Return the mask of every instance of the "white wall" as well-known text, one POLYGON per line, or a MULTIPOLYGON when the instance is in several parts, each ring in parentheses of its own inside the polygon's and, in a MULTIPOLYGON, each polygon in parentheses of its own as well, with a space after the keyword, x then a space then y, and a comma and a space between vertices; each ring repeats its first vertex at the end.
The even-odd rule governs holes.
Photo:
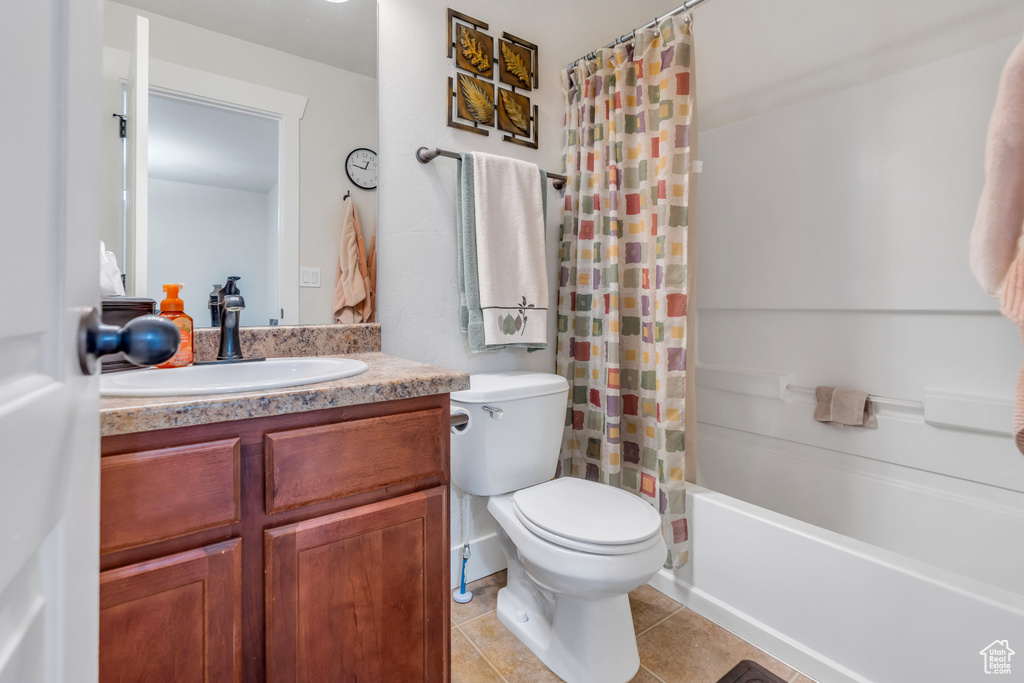
POLYGON ((342 216, 342 197, 347 190, 353 191, 368 238, 376 217, 375 192, 359 189, 350 183, 343 168, 347 153, 358 147, 377 148, 377 80, 112 2, 105 2, 104 45, 130 51, 135 16, 139 14, 150 18, 150 55, 154 58, 309 97, 300 128, 300 265, 321 268, 323 286, 319 289, 303 288, 299 289, 299 320, 300 324, 332 323, 331 307, 342 216))
MULTIPOLYGON (((999 537, 1019 537, 1024 527, 1024 460, 1007 434, 967 431, 929 423, 918 406, 882 407, 879 430, 838 429, 813 422, 810 402, 781 386, 838 385, 929 405, 925 392, 938 391, 987 398, 1006 420, 1022 355, 1018 330, 997 314, 996 302, 983 294, 968 270, 967 244, 982 183, 985 133, 1002 65, 1020 36, 1010 36, 976 47, 968 30, 958 52, 902 72, 881 74, 862 84, 811 97, 699 133, 700 157, 705 163, 698 194, 697 319, 697 430, 693 445, 700 485, 1017 592, 1024 592, 1024 555, 1017 544, 999 542, 999 537), (970 523, 985 515, 996 521, 979 530, 970 523)), ((765 51, 783 44, 800 44, 806 35, 787 27, 785 12, 764 26, 763 43, 738 45, 709 8, 708 21, 698 25, 698 55, 712 53, 698 70, 698 117, 701 85, 728 77, 714 56, 730 52, 733 60, 766 61, 765 51)), ((739 109, 707 117, 710 121, 732 119, 739 109)), ((872 54, 873 63, 885 62, 885 50, 872 54)), ((1019 28, 1007 23, 1004 36, 1019 28)))
MULTIPOLYGON (((267 194, 266 229, 266 270, 267 276, 266 285, 269 292, 278 292, 280 284, 280 270, 278 266, 280 262, 279 217, 280 206, 279 199, 279 185, 275 185, 267 194)), ((280 296, 278 300, 273 307, 268 308, 269 318, 280 319, 280 296)))
POLYGON ((265 325, 277 303, 268 298, 267 282, 262 275, 267 259, 268 194, 150 178, 149 193, 150 212, 149 231, 150 253, 147 289, 158 302, 165 296, 161 285, 178 281, 186 284, 180 295, 185 304, 185 312, 193 317, 197 327, 210 326, 210 316, 207 304, 213 283, 223 283, 229 274, 242 277, 238 284, 247 304, 241 318, 247 325, 265 325))
POLYGON ((117 79, 104 78, 102 87, 103 119, 101 153, 101 195, 100 199, 101 211, 100 236, 108 250, 116 254, 119 268, 124 271, 124 261, 122 251, 122 222, 123 212, 122 189, 123 161, 123 144, 119 131, 119 122, 113 113, 123 113, 121 82, 117 79))
MULTIPOLYGON (((472 354, 459 330, 455 240, 454 161, 441 158, 426 166, 415 161, 414 152, 420 146, 493 153, 531 161, 552 172, 561 172, 561 132, 563 116, 560 71, 567 63, 679 4, 674 0, 640 3, 566 1, 560 2, 479 0, 459 9, 490 25, 491 36, 506 31, 538 44, 540 58, 539 89, 530 94, 532 102, 539 105, 540 145, 538 151, 503 142, 496 130, 486 137, 446 127, 445 99, 448 76, 455 73, 445 49, 446 2, 441 0, 381 0, 379 58, 381 189, 381 251, 378 280, 383 352, 471 372, 527 369, 554 372, 554 339, 559 193, 548 189, 549 324, 552 346, 547 350, 530 354, 520 351, 472 354)), ((493 541, 478 545, 468 573, 471 580, 505 565, 493 541)), ((486 539, 494 533, 494 522, 478 500, 473 501, 471 517, 464 528, 470 539, 486 539)), ((458 544, 463 533, 462 500, 459 491, 452 491, 452 544, 458 544)), ((459 569, 453 558, 453 574, 459 569)))

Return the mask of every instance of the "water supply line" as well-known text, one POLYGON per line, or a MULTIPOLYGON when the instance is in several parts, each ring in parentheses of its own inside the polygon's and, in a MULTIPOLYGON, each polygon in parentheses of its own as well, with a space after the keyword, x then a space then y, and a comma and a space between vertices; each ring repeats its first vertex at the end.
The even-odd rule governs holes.
POLYGON ((469 504, 469 496, 464 493, 462 497, 462 522, 461 526, 462 548, 462 559, 460 588, 452 592, 454 601, 461 604, 467 603, 472 599, 473 595, 472 591, 466 591, 466 567, 471 554, 470 547, 468 540, 469 504))

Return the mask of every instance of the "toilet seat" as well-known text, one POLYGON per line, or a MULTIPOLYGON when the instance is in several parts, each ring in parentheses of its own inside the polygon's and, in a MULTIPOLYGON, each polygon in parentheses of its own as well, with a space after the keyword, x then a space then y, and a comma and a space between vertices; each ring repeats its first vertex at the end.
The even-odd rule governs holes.
POLYGON ((512 496, 512 509, 518 520, 535 535, 561 547, 600 555, 622 555, 641 552, 657 544, 661 537, 661 520, 656 510, 649 504, 632 494, 610 486, 575 478, 562 478, 517 491, 512 496))

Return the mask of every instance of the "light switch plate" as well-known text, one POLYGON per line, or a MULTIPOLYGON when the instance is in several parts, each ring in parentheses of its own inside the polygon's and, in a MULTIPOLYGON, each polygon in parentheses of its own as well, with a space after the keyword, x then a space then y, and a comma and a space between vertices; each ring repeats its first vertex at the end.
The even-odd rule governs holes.
POLYGON ((320 288, 321 269, 319 268, 300 267, 300 287, 320 288))

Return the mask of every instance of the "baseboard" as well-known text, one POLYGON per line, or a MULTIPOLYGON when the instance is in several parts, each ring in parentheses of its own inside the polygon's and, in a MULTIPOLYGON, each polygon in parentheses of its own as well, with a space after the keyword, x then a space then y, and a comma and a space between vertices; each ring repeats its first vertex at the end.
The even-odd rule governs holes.
POLYGON ((731 607, 675 575, 671 569, 663 569, 648 582, 652 587, 697 613, 808 676, 821 683, 867 683, 871 682, 815 651, 795 641, 769 626, 731 607))
MULTIPOLYGON (((466 569, 466 579, 468 583, 490 575, 506 568, 507 562, 504 554, 501 550, 496 532, 470 541, 470 557, 466 569)), ((462 545, 451 547, 451 579, 450 584, 453 589, 459 587, 461 578, 462 556, 462 545)))

